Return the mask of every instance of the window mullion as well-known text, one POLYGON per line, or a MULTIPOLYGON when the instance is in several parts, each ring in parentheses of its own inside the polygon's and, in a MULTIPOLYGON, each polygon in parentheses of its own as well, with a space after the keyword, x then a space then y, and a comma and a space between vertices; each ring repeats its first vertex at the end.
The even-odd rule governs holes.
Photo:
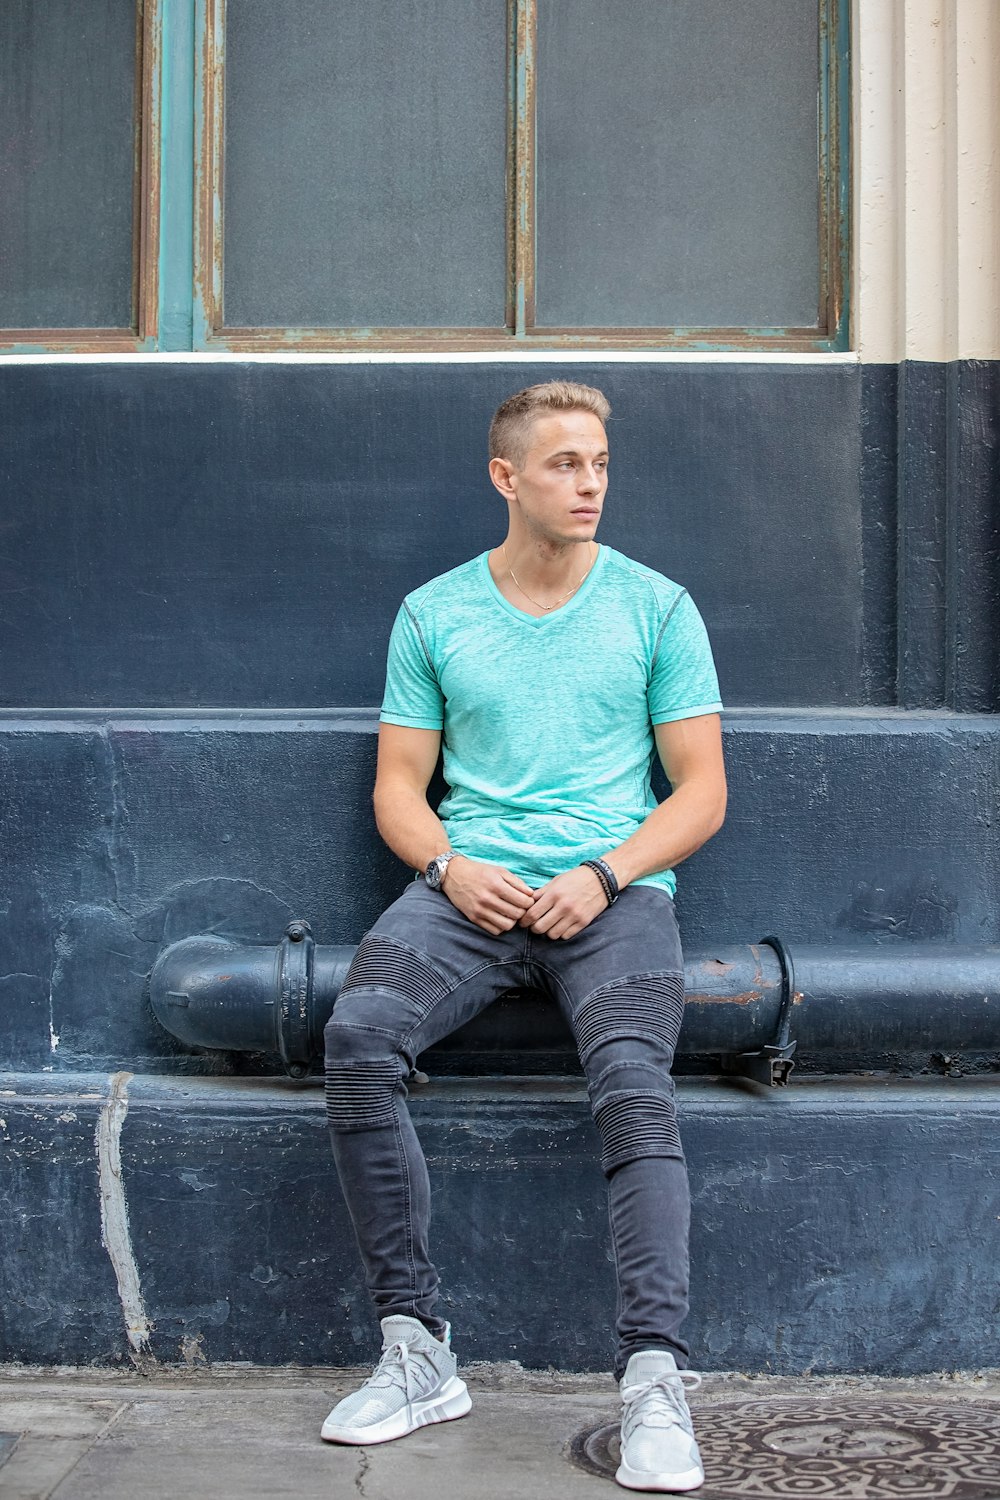
POLYGON ((516 337, 523 337, 534 325, 535 305, 535 50, 537 0, 511 0, 513 12, 512 189, 513 206, 511 216, 512 290, 513 331, 516 337))
POLYGON ((847 347, 849 311, 849 203, 848 182, 850 98, 850 7, 849 0, 820 0, 819 115, 820 287, 819 325, 838 347, 847 347))
MULTIPOLYGON (((191 349, 192 297, 192 189, 194 165, 194 0, 156 0, 152 20, 151 124, 158 156, 158 211, 148 219, 149 253, 156 255, 156 298, 155 347, 165 351, 182 351, 191 349)), ((154 330, 147 328, 147 340, 154 330)))

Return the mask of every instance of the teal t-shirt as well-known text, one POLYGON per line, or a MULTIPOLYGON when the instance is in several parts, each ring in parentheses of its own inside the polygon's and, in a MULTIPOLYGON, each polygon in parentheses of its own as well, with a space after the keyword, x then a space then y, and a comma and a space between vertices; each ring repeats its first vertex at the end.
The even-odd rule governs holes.
MULTIPOLYGON (((425 584, 406 597, 396 618, 390 642, 382 721, 442 732, 443 772, 449 789, 438 810, 453 848, 472 858, 500 863, 533 887, 624 842, 657 804, 649 785, 655 746, 652 725, 720 711, 719 689, 707 633, 695 605, 681 586, 604 545, 579 591, 561 608, 537 619, 512 606, 495 586, 485 553, 425 584)), ((673 871, 663 871, 636 882, 675 891, 673 871)))

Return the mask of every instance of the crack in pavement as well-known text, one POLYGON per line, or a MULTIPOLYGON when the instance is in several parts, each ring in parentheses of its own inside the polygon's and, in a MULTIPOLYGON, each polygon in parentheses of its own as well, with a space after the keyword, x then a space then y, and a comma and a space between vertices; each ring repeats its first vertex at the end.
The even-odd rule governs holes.
POLYGON ((358 1471, 355 1477, 355 1487, 363 1500, 368 1500, 364 1482, 368 1475, 370 1468, 370 1460, 365 1448, 359 1448, 359 1464, 358 1471))

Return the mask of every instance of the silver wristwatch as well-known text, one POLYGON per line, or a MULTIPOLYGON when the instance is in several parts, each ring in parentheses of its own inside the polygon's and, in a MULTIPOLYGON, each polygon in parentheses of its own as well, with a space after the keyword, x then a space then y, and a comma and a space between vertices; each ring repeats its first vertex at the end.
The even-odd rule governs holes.
POLYGON ((433 889, 440 889, 448 863, 455 857, 457 851, 449 850, 431 860, 424 873, 424 877, 428 886, 433 889))

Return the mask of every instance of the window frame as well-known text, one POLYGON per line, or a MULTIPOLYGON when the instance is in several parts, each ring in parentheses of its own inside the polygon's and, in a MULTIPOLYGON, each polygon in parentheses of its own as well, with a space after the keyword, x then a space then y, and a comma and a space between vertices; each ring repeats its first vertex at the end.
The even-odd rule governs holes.
POLYGON ((195 232, 196 297, 195 347, 251 352, 286 350, 337 352, 375 350, 462 352, 519 350, 527 357, 541 350, 723 350, 828 351, 848 348, 849 197, 846 168, 849 161, 849 0, 819 0, 818 79, 818 197, 819 277, 816 325, 804 327, 539 328, 535 326, 535 23, 538 0, 508 0, 507 251, 507 330, 430 328, 252 328, 227 326, 224 321, 224 65, 226 0, 198 0, 203 40, 195 89, 201 112, 198 207, 195 232))
POLYGON ((849 349, 850 190, 850 0, 819 0, 817 165, 819 269, 816 325, 802 327, 535 328, 534 318, 535 148, 535 19, 538 0, 507 0, 508 82, 506 256, 506 328, 246 328, 226 326, 223 318, 225 38, 225 0, 137 0, 133 309, 132 326, 120 329, 0 329, 0 353, 85 352, 353 353, 392 352, 533 354, 548 352, 766 352, 825 353, 849 349))

